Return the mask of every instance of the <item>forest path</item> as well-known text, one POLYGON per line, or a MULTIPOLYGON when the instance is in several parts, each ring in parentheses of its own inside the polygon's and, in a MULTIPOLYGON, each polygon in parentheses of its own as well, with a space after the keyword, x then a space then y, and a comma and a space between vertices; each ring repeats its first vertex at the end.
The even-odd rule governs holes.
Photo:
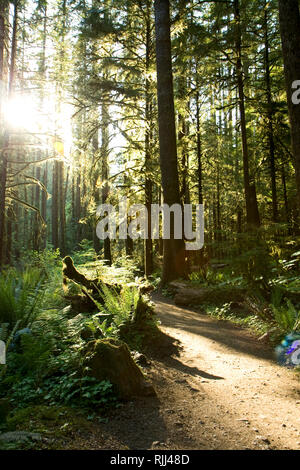
MULTIPOLYGON (((103 449, 151 449, 155 450, 230 449, 300 449, 300 386, 299 379, 294 372, 276 364, 272 349, 260 342, 248 332, 228 322, 216 320, 191 309, 178 307, 169 299, 157 295, 153 298, 161 325, 164 341, 157 346, 157 351, 151 359, 151 366, 145 369, 157 392, 157 397, 140 398, 125 404, 110 417, 108 422, 97 426, 94 433, 89 433, 85 442, 84 448, 103 449)), ((75 440, 70 448, 77 448, 82 445, 75 440)))
POLYGON ((163 391, 163 399, 169 402, 168 406, 182 408, 182 431, 197 448, 216 449, 257 449, 264 448, 287 449, 300 449, 300 381, 293 372, 275 363, 273 350, 253 337, 250 333, 228 322, 220 321, 186 308, 179 308, 171 301, 162 297, 155 297, 156 310, 162 323, 162 330, 170 336, 180 341, 182 348, 179 358, 172 358, 163 365, 167 367, 160 371, 168 381, 173 382, 172 395, 168 400, 167 391, 163 391), (182 375, 182 383, 176 376, 182 375))

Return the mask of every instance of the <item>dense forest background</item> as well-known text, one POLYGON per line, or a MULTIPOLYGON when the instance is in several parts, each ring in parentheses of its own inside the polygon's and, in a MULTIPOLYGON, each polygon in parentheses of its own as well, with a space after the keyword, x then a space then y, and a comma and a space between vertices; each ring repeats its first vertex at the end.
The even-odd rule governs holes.
MULTIPOLYGON (((159 158, 159 139, 155 50, 155 21, 153 1, 22 1, 8 2, 1 0, 1 25, 0 52, 2 165, 1 169, 0 224, 1 266, 18 262, 28 250, 58 249, 63 256, 90 242, 109 264, 122 255, 132 256, 149 276, 159 265, 163 249, 161 242, 134 240, 101 242, 96 235, 96 208, 101 203, 117 204, 119 196, 127 196, 131 203, 161 203, 163 199, 159 158)), ((281 257, 280 250, 295 244, 299 232, 297 188, 289 122, 277 1, 254 1, 210 2, 173 0, 171 4, 171 35, 176 127, 177 131, 178 190, 181 203, 205 203, 205 247, 196 257, 190 253, 190 264, 203 264, 208 257, 220 259, 235 257, 254 245, 265 243, 281 257), (259 230, 259 236, 249 234, 249 226, 259 230)))

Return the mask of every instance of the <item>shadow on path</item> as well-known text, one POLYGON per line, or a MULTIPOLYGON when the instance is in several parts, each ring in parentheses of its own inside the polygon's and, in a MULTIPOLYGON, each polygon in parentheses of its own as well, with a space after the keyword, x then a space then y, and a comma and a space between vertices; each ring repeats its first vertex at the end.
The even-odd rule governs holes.
POLYGON ((200 313, 195 310, 188 308, 181 308, 176 306, 174 302, 161 296, 155 295, 154 298, 156 305, 156 311, 159 317, 162 322, 162 326, 189 332, 200 337, 205 337, 221 344, 234 351, 243 352, 241 353, 274 362, 274 353, 272 349, 265 344, 257 342, 257 338, 251 337, 249 333, 241 328, 226 321, 220 321, 200 313))
POLYGON ((183 374, 188 374, 194 377, 200 377, 211 380, 224 380, 224 378, 222 377, 210 374, 195 367, 191 367, 179 361, 178 359, 171 357, 172 358, 162 359, 162 361, 167 367, 171 367, 176 370, 185 373, 183 374))

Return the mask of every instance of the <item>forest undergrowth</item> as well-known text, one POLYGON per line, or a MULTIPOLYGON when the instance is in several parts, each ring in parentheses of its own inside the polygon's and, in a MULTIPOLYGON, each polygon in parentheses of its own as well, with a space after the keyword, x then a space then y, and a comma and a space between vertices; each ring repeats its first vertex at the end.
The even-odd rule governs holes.
MULTIPOLYGON (((25 423, 34 416, 53 415, 53 419, 69 417, 72 409, 79 410, 86 419, 104 419, 110 409, 120 406, 120 402, 117 392, 108 380, 100 381, 88 375, 84 362, 82 352, 87 342, 101 338, 112 338, 118 341, 124 341, 133 353, 142 350, 149 337, 157 333, 157 323, 149 297, 140 293, 141 282, 131 261, 126 258, 119 260, 117 266, 109 267, 97 259, 93 249, 74 253, 74 261, 81 272, 92 278, 96 277, 102 280, 112 280, 122 286, 121 292, 103 286, 101 304, 95 300, 94 312, 79 312, 72 309, 65 297, 62 280, 62 259, 57 251, 31 252, 19 268, 10 268, 2 272, 0 279, 0 339, 6 343, 6 365, 0 365, 0 430, 12 430, 25 423), (132 321, 137 310, 143 312, 143 324, 132 321)), ((83 290, 80 285, 71 282, 68 288, 68 294, 77 295, 83 290)))
POLYGON ((212 259, 199 270, 190 274, 188 286, 201 288, 208 287, 215 289, 215 301, 202 304, 198 307, 207 314, 222 320, 227 320, 250 329, 258 336, 262 336, 273 345, 278 345, 287 335, 300 333, 300 281, 298 273, 299 269, 300 252, 295 249, 296 243, 293 239, 285 245, 281 244, 279 238, 268 238, 263 235, 263 230, 261 229, 254 234, 240 234, 235 246, 230 249, 227 244, 223 243, 223 253, 221 244, 220 256, 212 259), (224 302, 226 289, 236 287, 239 298, 239 288, 243 296, 243 301, 233 297, 231 302, 224 302))
MULTIPOLYGON (((1 366, 0 399, 1 431, 24 429, 24 425, 38 429, 43 429, 43 420, 53 419, 56 424, 53 432, 62 434, 82 421, 107 420, 110 410, 118 408, 121 403, 113 386, 108 380, 100 381, 88 374, 84 364, 82 352, 88 342, 101 338, 112 338, 126 343, 134 356, 137 351, 145 352, 158 332, 158 322, 153 312, 153 306, 149 296, 140 292, 158 289, 160 285, 160 275, 159 270, 147 280, 143 277, 136 260, 127 257, 119 258, 117 263, 110 267, 97 258, 93 248, 87 243, 80 251, 73 254, 74 264, 86 277, 121 286, 121 291, 103 284, 101 303, 94 298, 95 305, 94 312, 74 311, 68 301, 70 295, 77 296, 83 292, 83 287, 73 281, 68 283, 68 297, 63 289, 62 276, 62 260, 58 251, 31 252, 20 266, 2 271, 0 279, 0 339, 6 343, 7 364, 1 366), (143 322, 138 324, 133 320, 140 309, 143 313, 143 322)), ((198 306, 201 312, 221 320, 226 320, 251 330, 257 337, 261 337, 276 346, 289 334, 297 334, 300 329, 300 303, 298 270, 300 253, 293 250, 293 245, 284 251, 265 243, 257 244, 236 257, 218 257, 191 273, 185 285, 194 289, 212 288, 214 301, 205 302, 198 306), (224 293, 228 287, 235 287, 246 293, 242 302, 232 298, 231 302, 225 301, 224 293), (264 263, 260 263, 263 255, 264 263)), ((164 287, 163 293, 170 296, 170 291, 164 287)))

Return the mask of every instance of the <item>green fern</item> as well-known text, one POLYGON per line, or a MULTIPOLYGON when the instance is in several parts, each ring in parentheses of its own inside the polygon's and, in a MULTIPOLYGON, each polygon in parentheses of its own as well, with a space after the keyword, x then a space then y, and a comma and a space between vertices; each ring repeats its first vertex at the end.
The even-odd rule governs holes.
POLYGON ((300 317, 299 313, 294 306, 290 300, 287 300, 286 305, 280 307, 276 307, 272 304, 272 309, 275 321, 278 326, 283 333, 290 333, 297 330, 300 325, 300 317))
POLYGON ((140 296, 138 288, 134 287, 126 287, 122 289, 121 293, 116 292, 116 290, 108 287, 104 285, 102 289, 101 297, 103 298, 104 304, 102 308, 106 314, 111 315, 113 323, 118 327, 122 323, 130 318, 135 311, 137 307, 138 301, 140 296))
POLYGON ((22 273, 18 273, 16 270, 12 269, 5 272, 0 276, 0 322, 3 323, 15 324, 20 319, 22 326, 26 326, 30 325, 35 316, 43 294, 43 281, 40 270, 36 268, 31 268, 26 270, 22 273))

